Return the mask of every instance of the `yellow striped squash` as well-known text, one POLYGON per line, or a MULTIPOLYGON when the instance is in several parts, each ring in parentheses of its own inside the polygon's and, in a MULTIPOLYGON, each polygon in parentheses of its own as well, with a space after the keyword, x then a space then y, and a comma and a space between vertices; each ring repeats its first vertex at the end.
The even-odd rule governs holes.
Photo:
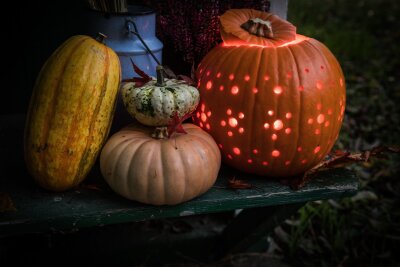
POLYGON ((99 152, 107 137, 109 132, 115 108, 121 74, 119 59, 115 52, 100 41, 84 35, 78 35, 70 38, 57 48, 44 64, 37 78, 30 101, 25 128, 24 145, 25 162, 30 173, 41 187, 54 191, 64 191, 80 183, 88 174, 95 162, 99 152))

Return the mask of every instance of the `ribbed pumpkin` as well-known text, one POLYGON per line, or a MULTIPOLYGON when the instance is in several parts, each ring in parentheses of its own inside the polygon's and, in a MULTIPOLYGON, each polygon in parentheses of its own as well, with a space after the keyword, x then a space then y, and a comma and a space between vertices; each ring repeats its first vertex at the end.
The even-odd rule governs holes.
POLYGON ((29 171, 36 181, 43 187, 50 190, 61 191, 71 188, 81 182, 87 175, 93 165, 102 146, 109 132, 115 106, 120 80, 120 66, 118 56, 109 48, 99 41, 87 36, 73 36, 64 42, 47 60, 37 78, 30 102, 25 129, 24 147, 26 164, 29 171))
MULTIPOLYGON (((142 86, 138 86, 133 82, 129 82, 123 85, 121 89, 122 98, 125 106, 129 114, 143 124, 149 126, 166 126, 176 112, 179 117, 180 117, 193 112, 196 108, 199 102, 200 96, 197 88, 189 85, 183 81, 174 79, 164 79, 161 85, 155 78, 154 78, 142 86)), ((160 71, 157 71, 157 75, 160 75, 160 71)))
POLYGON ((221 149, 223 158, 226 163, 246 172, 269 176, 288 177, 303 173, 318 163, 331 149, 339 133, 344 115, 346 95, 344 77, 339 63, 327 47, 317 40, 296 34, 294 25, 269 13, 248 9, 231 9, 221 16, 220 21, 223 43, 210 51, 200 63, 196 72, 201 99, 195 118, 196 123, 212 135, 221 149))
POLYGON ((170 139, 157 139, 151 136, 155 128, 132 124, 116 133, 109 139, 102 150, 100 158, 100 168, 103 176, 114 191, 126 198, 148 204, 159 205, 173 205, 187 201, 206 192, 214 183, 217 177, 221 161, 220 151, 212 137, 197 126, 192 124, 183 124, 183 128, 188 134, 174 134, 170 139))

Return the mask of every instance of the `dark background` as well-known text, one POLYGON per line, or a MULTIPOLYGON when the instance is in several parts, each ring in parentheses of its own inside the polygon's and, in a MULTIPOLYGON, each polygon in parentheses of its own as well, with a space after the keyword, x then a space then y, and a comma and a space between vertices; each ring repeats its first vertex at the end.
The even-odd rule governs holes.
POLYGON ((81 22, 84 18, 85 6, 83 1, 75 0, 69 1, 30 1, 24 2, 14 1, 10 1, 7 8, 3 8, 1 19, 2 23, 2 44, 7 48, 3 49, 3 84, 0 108, 0 114, 17 113, 25 113, 28 105, 34 82, 42 65, 45 61, 57 47, 69 37, 76 34, 82 34, 80 28, 81 22))
MULTIPOLYGON (((395 146, 400 144, 400 81, 399 77, 400 61, 400 2, 393 0, 289 0, 288 20, 295 24, 299 33, 315 38, 325 43, 341 63, 346 78, 347 92, 346 115, 340 135, 335 148, 352 152, 368 150, 378 146, 395 146)), ((398 178, 400 173, 400 163, 399 156, 389 154, 386 160, 377 159, 351 166, 360 179, 360 193, 353 198, 310 203, 300 210, 298 214, 285 224, 281 225, 273 238, 278 245, 275 252, 295 266, 398 266, 398 256, 400 252, 400 183, 398 178)), ((2 24, 2 72, 0 114, 26 112, 34 81, 42 65, 51 53, 57 47, 71 35, 82 34, 82 26, 81 22, 84 18, 84 1, 77 0, 63 1, 10 2, 2 10, 1 20, 2 24)), ((169 55, 167 46, 162 55, 169 55)))

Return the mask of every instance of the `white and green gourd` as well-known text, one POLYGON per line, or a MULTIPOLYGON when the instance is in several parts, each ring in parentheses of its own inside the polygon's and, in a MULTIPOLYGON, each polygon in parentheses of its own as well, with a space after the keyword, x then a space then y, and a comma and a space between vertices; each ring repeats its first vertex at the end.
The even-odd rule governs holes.
POLYGON ((154 78, 142 86, 137 87, 134 82, 128 82, 122 86, 121 91, 123 102, 129 114, 138 121, 143 124, 149 126, 166 126, 171 120, 176 113, 180 117, 193 112, 196 108, 199 102, 200 97, 198 89, 189 85, 183 81, 174 79, 165 79, 163 76, 163 68, 159 65, 157 68, 157 79, 154 78))

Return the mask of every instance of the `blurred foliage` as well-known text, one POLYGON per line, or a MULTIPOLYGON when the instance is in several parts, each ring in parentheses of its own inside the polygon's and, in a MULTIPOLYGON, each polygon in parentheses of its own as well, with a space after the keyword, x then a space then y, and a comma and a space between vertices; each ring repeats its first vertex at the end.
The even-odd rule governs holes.
POLYGON ((347 115, 342 136, 340 140, 346 148, 365 149, 369 148, 368 144, 376 142, 391 144, 398 142, 400 135, 400 106, 396 103, 400 98, 400 85, 399 78, 400 61, 398 57, 400 53, 400 46, 398 42, 400 38, 400 4, 396 1, 383 0, 379 1, 369 0, 350 1, 342 0, 328 0, 322 1, 296 0, 290 2, 288 19, 297 26, 298 33, 312 37, 321 41, 328 46, 338 59, 341 64, 346 77, 347 91, 347 115))
MULTIPOLYGON (((298 33, 317 39, 326 44, 339 60, 346 78, 347 94, 346 115, 336 148, 342 150, 359 151, 366 150, 378 145, 400 145, 400 78, 399 74, 400 64, 400 2, 385 0, 357 0, 353 1, 339 0, 291 0, 289 4, 288 18, 297 28, 298 33)), ((397 258, 400 250, 400 183, 398 179, 400 172, 399 155, 391 155, 385 160, 377 160, 352 166, 360 178, 360 192, 351 198, 310 203, 300 210, 298 214, 276 229, 273 239, 278 246, 274 253, 281 255, 284 260, 296 266, 398 266, 397 258)))

